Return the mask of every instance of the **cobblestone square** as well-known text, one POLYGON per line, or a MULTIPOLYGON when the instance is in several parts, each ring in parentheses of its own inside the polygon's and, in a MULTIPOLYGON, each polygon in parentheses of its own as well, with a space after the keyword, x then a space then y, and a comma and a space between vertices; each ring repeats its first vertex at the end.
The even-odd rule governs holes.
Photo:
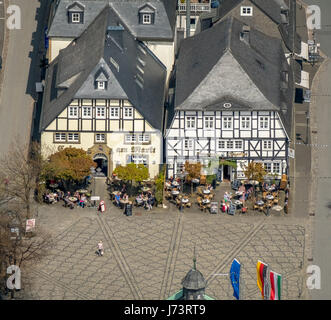
POLYGON ((258 258, 268 264, 271 269, 283 275, 283 299, 294 299, 303 298, 305 270, 304 266, 306 229, 302 221, 287 217, 258 217, 230 216, 222 214, 215 215, 187 211, 182 213, 169 208, 150 213, 136 207, 133 216, 127 217, 118 209, 110 205, 104 215, 97 214, 96 210, 77 208, 73 210, 65 209, 61 205, 49 206, 39 207, 39 223, 51 229, 54 237, 54 246, 44 258, 23 276, 23 289, 19 295, 25 299, 109 299, 113 300, 128 299, 137 299, 152 300, 165 299, 181 288, 181 281, 193 265, 194 247, 196 252, 198 270, 201 271, 207 281, 206 293, 216 299, 234 300, 229 277, 218 275, 228 273, 233 258, 237 258, 242 264, 242 289, 243 299, 262 299, 256 284, 256 265, 258 258), (102 257, 95 256, 96 245, 99 240, 103 241, 106 254, 102 257))

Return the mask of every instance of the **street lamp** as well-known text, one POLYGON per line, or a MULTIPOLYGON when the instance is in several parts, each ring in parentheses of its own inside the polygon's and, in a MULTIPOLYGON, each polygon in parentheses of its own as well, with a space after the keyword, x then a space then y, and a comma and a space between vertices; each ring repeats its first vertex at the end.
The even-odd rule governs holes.
POLYGON ((307 124, 306 129, 306 144, 308 144, 309 138, 309 130, 308 132, 309 124, 309 120, 310 118, 309 111, 307 111, 306 112, 305 111, 307 124))

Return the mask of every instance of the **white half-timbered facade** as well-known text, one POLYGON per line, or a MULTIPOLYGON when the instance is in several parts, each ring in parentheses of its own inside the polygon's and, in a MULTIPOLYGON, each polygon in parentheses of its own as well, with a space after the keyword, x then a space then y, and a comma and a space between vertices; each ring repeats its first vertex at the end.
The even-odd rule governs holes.
POLYGON ((221 178, 233 179, 235 177, 244 179, 243 168, 249 161, 262 162, 267 172, 280 178, 282 173, 286 173, 287 163, 288 137, 277 112, 249 111, 177 111, 166 137, 166 153, 168 168, 168 175, 174 176, 181 171, 186 160, 205 163, 210 159, 222 159, 233 160, 237 162, 237 170, 227 166, 221 169, 221 178))
POLYGON ((223 165, 219 168, 222 179, 244 179, 244 167, 251 161, 262 162, 269 175, 279 179, 288 169, 288 149, 290 136, 293 84, 293 76, 281 46, 281 41, 267 36, 256 30, 250 28, 234 18, 230 18, 207 30, 183 41, 175 69, 172 94, 169 98, 170 107, 165 140, 165 152, 169 176, 174 176, 182 171, 185 160, 207 164, 212 160, 225 160, 235 162, 237 166, 223 165))

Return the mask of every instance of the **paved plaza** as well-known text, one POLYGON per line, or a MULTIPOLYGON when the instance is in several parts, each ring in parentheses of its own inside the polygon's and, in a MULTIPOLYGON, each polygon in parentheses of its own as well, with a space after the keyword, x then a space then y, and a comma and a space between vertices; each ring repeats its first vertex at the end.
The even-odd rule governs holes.
POLYGON ((43 205, 38 208, 37 222, 51 232, 54 238, 54 245, 45 257, 37 264, 23 272, 23 289, 18 296, 25 299, 137 299, 152 300, 165 299, 180 289, 182 279, 193 265, 194 246, 196 248, 197 266, 207 281, 206 293, 216 299, 231 300, 233 292, 228 277, 220 274, 228 274, 233 257, 242 263, 243 299, 262 299, 256 284, 256 265, 258 258, 270 265, 271 269, 283 275, 283 299, 305 299, 305 260, 307 228, 303 220, 283 215, 278 217, 259 214, 252 216, 235 215, 231 216, 221 213, 213 215, 192 209, 181 212, 170 206, 166 209, 159 208, 149 212, 142 209, 134 208, 132 216, 128 217, 107 201, 107 210, 103 215, 91 208, 76 208, 72 210, 62 207, 62 204, 43 205), (104 241, 105 254, 102 258, 95 255, 98 240, 104 241))

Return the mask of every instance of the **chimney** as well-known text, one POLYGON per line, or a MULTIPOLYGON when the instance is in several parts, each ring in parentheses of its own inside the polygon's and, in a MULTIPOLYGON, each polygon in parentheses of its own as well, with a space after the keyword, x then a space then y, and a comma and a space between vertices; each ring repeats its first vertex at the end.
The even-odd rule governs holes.
POLYGON ((250 30, 250 26, 244 25, 241 32, 240 33, 240 40, 246 42, 249 46, 250 30))

